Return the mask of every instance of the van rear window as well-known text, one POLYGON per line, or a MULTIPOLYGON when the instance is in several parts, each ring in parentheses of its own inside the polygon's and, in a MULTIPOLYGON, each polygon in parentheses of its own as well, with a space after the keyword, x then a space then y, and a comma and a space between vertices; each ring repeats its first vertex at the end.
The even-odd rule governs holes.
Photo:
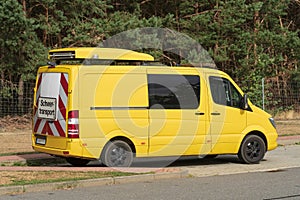
POLYGON ((150 109, 194 109, 198 108, 200 99, 200 77, 196 75, 175 75, 153 74, 148 74, 148 87, 149 105, 150 109))

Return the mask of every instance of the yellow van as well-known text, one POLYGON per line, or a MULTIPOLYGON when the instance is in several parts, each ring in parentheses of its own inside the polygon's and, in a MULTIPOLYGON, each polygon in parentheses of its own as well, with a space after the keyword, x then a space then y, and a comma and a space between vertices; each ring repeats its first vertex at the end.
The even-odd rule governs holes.
POLYGON ((191 67, 172 67, 160 65, 154 62, 154 58, 150 55, 129 50, 106 48, 63 48, 49 51, 49 59, 53 61, 47 66, 40 67, 37 74, 34 98, 32 145, 34 150, 65 158, 71 164, 77 166, 85 165, 92 160, 101 160, 106 166, 115 167, 127 167, 131 165, 134 158, 146 157, 200 155, 211 157, 221 154, 237 154, 241 161, 245 163, 257 163, 263 159, 266 151, 275 149, 277 145, 277 134, 274 121, 271 116, 251 103, 247 97, 230 77, 225 73, 215 69, 191 67))

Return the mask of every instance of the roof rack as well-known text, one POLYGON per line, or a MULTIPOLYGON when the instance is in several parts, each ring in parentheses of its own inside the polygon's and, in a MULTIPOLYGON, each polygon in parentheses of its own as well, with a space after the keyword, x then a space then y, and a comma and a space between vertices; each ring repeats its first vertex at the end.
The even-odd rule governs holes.
POLYGON ((76 48, 64 48, 60 49, 50 50, 48 55, 48 59, 53 60, 68 60, 89 59, 110 60, 128 60, 149 61, 154 61, 154 57, 148 54, 136 52, 131 50, 112 48, 101 48, 83 47, 80 47, 76 48))
POLYGON ((183 67, 189 67, 204 68, 217 69, 217 67, 215 63, 188 63, 186 64, 181 64, 178 66, 183 67))
POLYGON ((48 59, 53 61, 54 64, 57 65, 61 64, 62 62, 70 64, 76 64, 81 63, 84 65, 125 65, 148 66, 154 66, 177 67, 186 67, 205 68, 218 69, 214 63, 191 63, 175 65, 166 65, 160 62, 154 60, 154 57, 148 54, 125 49, 111 48, 78 47, 76 48, 65 48, 50 50, 48 55, 48 59))

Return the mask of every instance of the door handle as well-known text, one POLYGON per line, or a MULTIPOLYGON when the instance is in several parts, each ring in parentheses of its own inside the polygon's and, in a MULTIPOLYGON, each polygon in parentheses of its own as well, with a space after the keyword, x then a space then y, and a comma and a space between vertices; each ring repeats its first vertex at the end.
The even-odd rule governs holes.
POLYGON ((205 115, 205 113, 201 112, 196 112, 195 115, 205 115))
POLYGON ((218 112, 215 112, 211 113, 211 115, 220 115, 222 114, 218 112))

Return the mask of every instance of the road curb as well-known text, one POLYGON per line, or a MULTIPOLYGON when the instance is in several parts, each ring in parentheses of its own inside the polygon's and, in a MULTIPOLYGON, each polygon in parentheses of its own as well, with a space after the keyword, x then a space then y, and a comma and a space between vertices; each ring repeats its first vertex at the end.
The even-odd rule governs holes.
POLYGON ((165 179, 171 179, 188 177, 189 175, 188 170, 182 170, 182 171, 163 173, 148 174, 128 176, 113 177, 94 179, 90 179, 73 181, 69 181, 49 183, 44 183, 27 185, 13 186, 0 187, 0 195, 9 195, 25 193, 34 192, 41 192, 59 190, 79 188, 95 186, 114 185, 128 183, 143 182, 160 180, 165 179))
POLYGON ((278 145, 284 145, 282 146, 289 145, 294 145, 300 142, 300 135, 293 135, 291 136, 282 136, 278 137, 278 141, 277 139, 278 145))
MULTIPOLYGON (((0 156, 0 163, 7 164, 9 165, 11 163, 17 162, 21 164, 23 163, 26 164, 29 162, 33 162, 41 160, 47 161, 63 160, 62 158, 55 157, 47 154, 41 153, 35 153, 31 152, 31 153, 26 154, 5 156, 0 156)), ((278 144, 283 146, 288 145, 295 145, 295 144, 300 142, 300 135, 293 135, 289 136, 279 136, 277 140, 278 144)))
MULTIPOLYGON (((153 174, 146 174, 129 176, 119 177, 114 177, 97 179, 93 179, 72 181, 58 182, 27 185, 14 186, 0 187, 0 195, 18 194, 22 193, 33 192, 49 191, 65 189, 70 189, 74 188, 96 186, 111 185, 129 183, 150 181, 154 181, 164 179, 181 178, 185 177, 189 177, 189 172, 185 169, 182 171, 156 172, 153 174)), ((10 156, 0 156, 0 164, 2 163, 4 164, 18 162, 25 163, 30 161, 39 160, 43 161, 48 160, 52 161, 58 158, 46 154, 39 153, 35 154, 14 155, 10 156)), ((293 145, 297 142, 300 142, 300 135, 293 136, 282 136, 278 138, 278 143, 284 146, 287 145, 293 145)))

